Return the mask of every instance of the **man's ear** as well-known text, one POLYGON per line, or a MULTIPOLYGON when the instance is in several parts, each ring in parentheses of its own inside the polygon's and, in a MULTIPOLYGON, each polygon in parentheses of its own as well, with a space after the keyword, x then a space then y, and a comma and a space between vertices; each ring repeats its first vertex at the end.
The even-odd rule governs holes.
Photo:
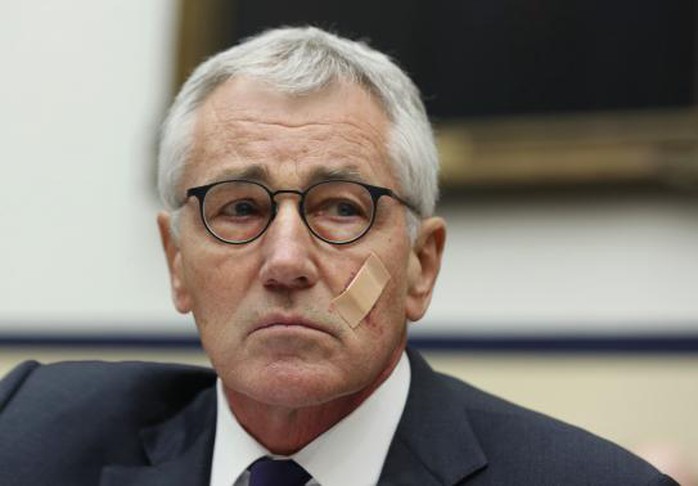
POLYGON ((186 314, 192 310, 191 298, 186 288, 181 260, 181 255, 178 241, 176 236, 171 231, 172 214, 163 211, 158 213, 157 220, 159 231, 169 270, 172 298, 176 309, 181 313, 186 314))
POLYGON ((417 321, 424 315, 430 303, 433 290, 440 268, 446 236, 446 227, 445 222, 442 218, 432 217, 422 221, 417 238, 413 246, 408 265, 408 282, 406 306, 406 318, 412 321, 417 321))

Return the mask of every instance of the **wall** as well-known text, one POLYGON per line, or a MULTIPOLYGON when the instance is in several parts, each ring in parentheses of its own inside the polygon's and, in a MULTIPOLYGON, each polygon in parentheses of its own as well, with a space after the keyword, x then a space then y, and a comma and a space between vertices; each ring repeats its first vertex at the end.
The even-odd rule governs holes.
POLYGON ((177 319, 171 309, 155 223, 158 204, 152 186, 157 127, 170 99, 176 1, 115 0, 58 2, 31 0, 5 3, 0 28, 0 56, 3 60, 0 120, 0 158, 4 182, 0 197, 0 218, 4 223, 0 244, 0 330, 20 324, 22 329, 47 325, 80 323, 90 329, 105 322, 135 329, 144 321, 156 326, 177 319))
MULTIPOLYGON (((154 222, 158 204, 152 187, 156 131, 170 97, 176 2, 123 0, 54 2, 34 0, 5 4, 0 29, 0 56, 4 63, 0 106, 0 157, 4 182, 0 197, 0 218, 4 225, 0 241, 0 330, 99 330, 179 332, 191 331, 189 320, 178 316, 171 308, 164 263, 154 222)), ((698 300, 692 296, 698 285, 698 204, 690 200, 637 197, 623 199, 548 201, 512 200, 446 204, 442 210, 450 225, 445 263, 426 325, 414 327, 416 332, 464 329, 474 332, 545 331, 575 331, 582 323, 588 331, 603 331, 612 326, 662 325, 662 331, 698 327, 698 300)))
POLYGON ((439 329, 451 329, 455 324, 464 323, 475 332, 509 332, 534 331, 564 333, 674 332, 698 329, 698 252, 698 199, 685 195, 671 196, 639 192, 604 196, 596 194, 555 198, 538 196, 528 199, 514 197, 445 204, 441 212, 449 223, 448 243, 442 272, 434 297, 431 315, 439 329))

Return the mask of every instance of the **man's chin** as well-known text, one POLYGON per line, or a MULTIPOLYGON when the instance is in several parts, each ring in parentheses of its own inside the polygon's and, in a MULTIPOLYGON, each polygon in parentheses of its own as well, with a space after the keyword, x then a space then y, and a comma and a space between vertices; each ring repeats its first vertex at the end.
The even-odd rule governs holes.
POLYGON ((283 367, 279 365, 272 369, 268 368, 249 376, 255 376, 255 381, 234 388, 248 398, 262 405, 297 409, 324 405, 345 396, 350 395, 355 391, 345 381, 326 370, 321 371, 313 368, 296 365, 283 367))

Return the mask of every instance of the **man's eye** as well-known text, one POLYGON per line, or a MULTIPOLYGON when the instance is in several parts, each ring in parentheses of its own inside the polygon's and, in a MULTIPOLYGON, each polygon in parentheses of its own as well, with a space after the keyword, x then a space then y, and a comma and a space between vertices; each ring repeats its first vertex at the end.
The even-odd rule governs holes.
POLYGON ((328 199, 319 204, 311 210, 311 213, 317 217, 335 219, 339 220, 344 219, 351 219, 362 218, 366 216, 366 212, 362 206, 353 200, 341 198, 335 199, 328 199))
POLYGON ((252 201, 243 200, 241 201, 234 201, 227 204, 222 207, 220 213, 226 216, 233 217, 237 217, 254 216, 260 213, 258 206, 252 201))
POLYGON ((354 204, 350 202, 345 201, 341 201, 336 203, 333 207, 334 209, 334 213, 338 216, 346 217, 355 216, 361 216, 361 209, 354 204))

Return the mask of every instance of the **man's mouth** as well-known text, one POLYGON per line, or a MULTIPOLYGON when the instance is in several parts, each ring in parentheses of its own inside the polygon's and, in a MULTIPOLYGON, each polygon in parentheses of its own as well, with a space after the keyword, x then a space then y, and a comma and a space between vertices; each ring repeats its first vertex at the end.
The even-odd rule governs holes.
POLYGON ((329 333, 327 327, 313 321, 300 316, 280 314, 270 314, 259 321, 253 328, 251 333, 262 330, 283 329, 297 329, 299 328, 329 333))

